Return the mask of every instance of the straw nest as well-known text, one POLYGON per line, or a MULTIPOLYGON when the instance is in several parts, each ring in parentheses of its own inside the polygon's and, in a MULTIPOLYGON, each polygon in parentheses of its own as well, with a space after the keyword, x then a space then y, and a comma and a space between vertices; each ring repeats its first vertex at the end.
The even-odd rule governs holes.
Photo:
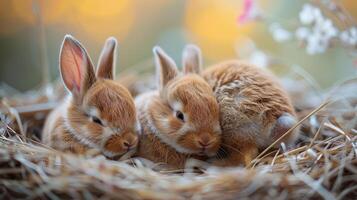
POLYGON ((327 92, 323 92, 308 81, 295 77, 285 79, 284 84, 292 96, 301 120, 301 136, 295 149, 286 149, 283 143, 280 149, 267 149, 263 152, 247 167, 223 168, 210 167, 204 163, 192 160, 183 171, 174 171, 154 170, 155 164, 136 159, 121 162, 108 160, 103 157, 81 157, 74 155, 62 153, 51 149, 39 143, 41 128, 46 114, 62 96, 63 90, 55 87, 54 92, 46 88, 39 91, 20 95, 13 93, 11 98, 3 98, 1 103, 0 148, 0 198, 55 199, 69 198, 78 199, 221 199, 309 199, 313 198, 324 199, 356 199, 357 195, 357 111, 357 80, 353 79, 342 83, 327 92))

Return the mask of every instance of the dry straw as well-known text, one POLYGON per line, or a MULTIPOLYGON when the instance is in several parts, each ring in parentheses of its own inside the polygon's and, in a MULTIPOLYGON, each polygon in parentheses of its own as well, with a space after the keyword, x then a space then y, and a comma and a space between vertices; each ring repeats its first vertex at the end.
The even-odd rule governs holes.
MULTIPOLYGON (((40 93, 33 101, 27 101, 27 105, 23 105, 22 96, 9 99, 4 99, 1 105, 0 140, 0 199, 20 198, 33 199, 60 199, 64 198, 85 199, 239 199, 357 199, 357 114, 356 81, 346 81, 328 95, 325 101, 314 109, 301 103, 306 96, 300 94, 292 98, 298 101, 300 106, 299 110, 301 131, 301 138, 297 146, 292 149, 287 149, 283 143, 280 149, 270 149, 273 145, 265 150, 253 161, 249 167, 221 168, 211 167, 202 162, 192 161, 184 171, 153 171, 153 164, 137 159, 128 160, 124 162, 107 160, 103 157, 81 157, 56 151, 39 143, 38 138, 44 115, 52 106, 40 93), (194 165, 201 166, 199 170, 189 167, 194 165)), ((304 93, 309 93, 306 87, 304 93)))

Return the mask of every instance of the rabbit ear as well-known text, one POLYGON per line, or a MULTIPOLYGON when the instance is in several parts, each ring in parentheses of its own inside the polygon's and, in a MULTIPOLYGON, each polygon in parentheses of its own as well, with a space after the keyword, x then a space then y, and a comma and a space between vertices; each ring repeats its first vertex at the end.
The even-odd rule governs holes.
POLYGON ((186 45, 186 46, 183 51, 182 60, 183 66, 183 70, 185 74, 190 73, 194 73, 198 74, 201 72, 202 64, 201 52, 198 46, 190 44, 191 45, 186 45))
POLYGON ((155 59, 156 71, 158 72, 159 82, 159 88, 163 88, 167 83, 178 75, 178 72, 177 67, 174 61, 158 46, 157 46, 153 48, 153 51, 155 59))
POLYGON ((96 80, 92 63, 86 51, 82 45, 75 38, 70 35, 66 35, 62 44, 60 55, 60 70, 61 76, 65 85, 70 92, 75 96, 75 98, 79 97, 83 97, 86 92, 92 85, 96 80))
POLYGON ((97 77, 101 78, 110 79, 114 79, 115 71, 115 55, 117 43, 116 39, 113 37, 111 37, 106 40, 106 41, 101 53, 98 64, 96 73, 97 77))

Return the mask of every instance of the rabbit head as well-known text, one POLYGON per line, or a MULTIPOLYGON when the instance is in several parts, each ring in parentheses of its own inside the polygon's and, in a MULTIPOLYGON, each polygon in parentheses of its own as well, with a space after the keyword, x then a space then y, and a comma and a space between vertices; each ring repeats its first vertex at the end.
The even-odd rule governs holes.
POLYGON ((187 45, 183 54, 183 73, 179 72, 175 63, 160 47, 154 47, 153 51, 155 59, 159 91, 159 98, 151 104, 148 110, 152 128, 161 141, 172 147, 181 153, 211 156, 215 155, 219 147, 221 140, 221 131, 219 121, 219 109, 218 104, 211 88, 199 74, 201 69, 201 61, 199 49, 192 45, 187 45))
POLYGON ((96 72, 95 71, 91 60, 86 50, 76 39, 69 35, 65 35, 60 54, 60 71, 63 82, 65 86, 71 94, 69 100, 69 104, 67 112, 64 118, 66 129, 80 142, 92 148, 97 148, 105 155, 109 157, 119 156, 135 150, 138 142, 138 138, 136 134, 136 113, 133 99, 128 90, 114 81, 114 68, 115 64, 114 60, 117 42, 114 38, 108 38, 105 44, 101 54, 96 72))

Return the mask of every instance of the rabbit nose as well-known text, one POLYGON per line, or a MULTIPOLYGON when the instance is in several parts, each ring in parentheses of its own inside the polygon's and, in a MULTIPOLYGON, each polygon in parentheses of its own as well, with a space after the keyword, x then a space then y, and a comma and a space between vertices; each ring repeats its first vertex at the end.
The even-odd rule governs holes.
POLYGON ((212 142, 206 142, 200 141, 198 142, 201 147, 204 148, 205 148, 211 145, 212 142))
POLYGON ((212 139, 211 141, 209 136, 202 136, 204 137, 200 137, 198 141, 198 145, 199 144, 201 148, 206 148, 212 144, 212 139))
POLYGON ((123 144, 125 147, 130 147, 131 145, 128 141, 124 141, 123 144))
POLYGON ((127 149, 131 149, 136 146, 137 146, 138 141, 138 137, 135 135, 131 135, 131 136, 127 138, 127 139, 123 141, 123 146, 127 149))
POLYGON ((133 144, 127 141, 124 141, 123 144, 124 147, 128 149, 132 149, 130 148, 134 145, 133 144))

